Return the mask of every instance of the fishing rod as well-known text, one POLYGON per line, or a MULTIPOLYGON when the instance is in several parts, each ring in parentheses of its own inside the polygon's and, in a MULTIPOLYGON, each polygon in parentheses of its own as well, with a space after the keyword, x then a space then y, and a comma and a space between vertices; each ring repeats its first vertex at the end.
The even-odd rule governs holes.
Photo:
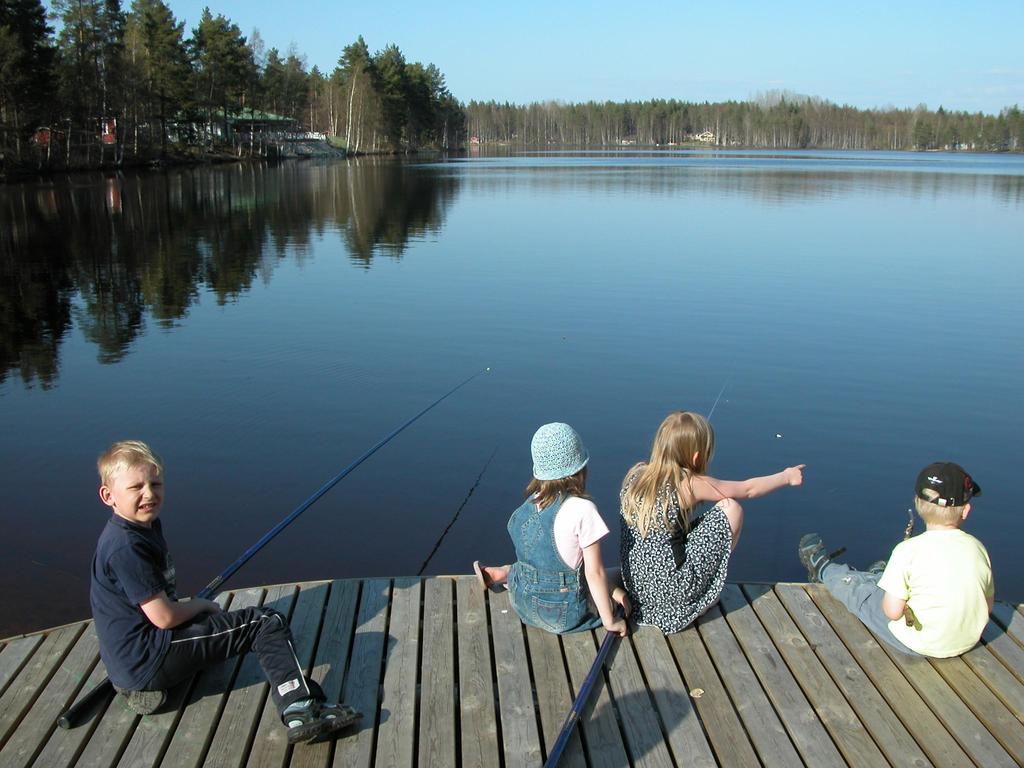
MULTIPOLYGON (((556 767, 581 716, 594 685, 618 634, 608 631, 600 646, 596 657, 575 699, 568 715, 545 763, 543 768, 552 768, 556 767)), ((731 372, 723 384, 707 416, 709 422, 732 377, 731 372)))
MULTIPOLYGON (((262 548, 345 477, 396 436, 451 395, 482 374, 491 371, 488 367, 470 376, 395 429, 324 484, 319 489, 272 528, 213 580, 197 593, 197 598, 207 598, 214 594, 215 590, 236 572, 262 548)), ((111 695, 113 687, 108 678, 104 678, 82 698, 60 714, 56 723, 63 729, 73 728, 85 721, 98 703, 111 695)))
POLYGON ((556 767, 582 714, 591 691, 611 650, 618 635, 614 632, 608 631, 600 646, 594 661, 580 688, 579 692, 545 763, 543 768, 552 768, 556 767))

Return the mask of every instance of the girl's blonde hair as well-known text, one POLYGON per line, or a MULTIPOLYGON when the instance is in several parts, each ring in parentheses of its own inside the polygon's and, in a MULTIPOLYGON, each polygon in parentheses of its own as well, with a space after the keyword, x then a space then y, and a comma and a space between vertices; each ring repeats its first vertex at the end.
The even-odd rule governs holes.
POLYGON ((587 467, 585 466, 573 475, 555 480, 539 480, 533 477, 525 490, 526 497, 532 497, 541 509, 545 508, 553 502, 558 496, 574 496, 586 499, 590 498, 586 493, 585 489, 587 476, 587 467))
POLYGON ((662 511, 666 526, 670 529, 681 526, 689 531, 690 515, 697 503, 692 488, 692 476, 705 474, 714 450, 714 432, 708 420, 702 415, 684 411, 676 411, 669 414, 659 426, 653 442, 650 461, 636 464, 626 475, 621 492, 623 517, 645 537, 654 520, 659 493, 666 490, 676 496, 678 502, 679 520, 669 518, 670 498, 665 498, 662 511))
POLYGON ((159 474, 163 475, 164 469, 161 459, 146 443, 136 440, 126 440, 113 443, 97 460, 97 468, 102 485, 109 485, 116 474, 129 468, 142 466, 147 464, 155 467, 159 474))

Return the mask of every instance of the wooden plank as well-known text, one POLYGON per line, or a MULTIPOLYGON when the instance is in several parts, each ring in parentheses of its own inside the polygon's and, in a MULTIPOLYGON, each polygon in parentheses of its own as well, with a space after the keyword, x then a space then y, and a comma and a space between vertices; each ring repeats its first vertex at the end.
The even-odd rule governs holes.
MULTIPOLYGON (((204 760, 204 765, 221 767, 246 765, 248 755, 248 749, 269 691, 269 684, 255 653, 248 653, 243 658, 231 689, 228 693, 220 718, 204 760)), ((265 596, 263 605, 281 612, 286 617, 290 616, 297 594, 297 587, 293 585, 273 587, 265 596)))
POLYGON ((741 768, 760 766, 760 762, 715 667, 695 626, 691 626, 682 631, 668 636, 668 642, 684 680, 684 684, 699 715, 720 765, 741 768))
MULTIPOLYGON (((606 667, 610 690, 620 722, 628 752, 634 766, 667 767, 672 766, 673 762, 663 736, 651 695, 640 672, 632 645, 628 639, 616 639, 606 667)), ((603 630, 597 630, 597 637, 603 642, 607 633, 603 630)))
POLYGON ((756 674, 794 744, 807 765, 841 767, 845 762, 787 667, 781 655, 737 585, 730 584, 725 586, 720 599, 720 606, 748 661, 756 674))
POLYGON ((650 687, 668 744, 674 756, 676 764, 698 768, 710 768, 717 765, 712 751, 692 704, 687 687, 677 667, 665 636, 658 629, 651 627, 640 627, 630 637, 644 675, 650 687))
POLYGON ((987 649, 1004 664, 1007 669, 1019 680, 1024 682, 1024 647, 1017 643, 1008 632, 994 622, 990 620, 984 629, 981 639, 987 649))
POLYGON ((0 698, 0 747, 4 746, 13 734, 48 682, 58 669, 66 656, 84 630, 84 624, 75 624, 47 635, 38 649, 22 667, 20 672, 4 694, 0 698))
POLYGON ((453 591, 454 585, 452 579, 435 577, 427 580, 425 584, 421 673, 418 764, 427 768, 455 768, 457 762, 455 709, 456 703, 453 591))
MULTIPOLYGON (((1024 765, 1024 725, 1014 716, 1007 709, 960 657, 940 659, 930 659, 933 670, 929 670, 927 675, 936 670, 948 684, 952 695, 958 695, 960 698, 1018 764, 1024 765)), ((915 665, 923 669, 923 665, 915 665)))
POLYGON ((539 734, 533 700, 530 675, 523 636, 522 624, 510 604, 507 592, 491 593, 489 599, 495 667, 496 673, 505 768, 528 766, 533 768, 542 762, 539 734))
POLYGON ((1024 722, 1024 685, 999 659, 987 645, 978 645, 960 657, 1006 706, 1009 711, 1019 720, 1024 722))
MULTIPOLYGON (((329 701, 336 701, 340 696, 344 667, 347 659, 358 594, 358 581, 351 580, 346 582, 302 584, 290 621, 295 647, 296 657, 312 679, 320 683, 329 701), (318 641, 320 645, 320 665, 311 670, 318 641), (338 672, 327 678, 333 668, 338 672), (334 602, 328 603, 328 593, 334 602), (323 617, 323 631, 321 635, 321 621, 323 617)), ((280 768, 285 765, 290 748, 287 742, 287 732, 282 723, 272 698, 267 696, 248 759, 249 768, 280 768)), ((320 745, 319 759, 313 764, 327 766, 331 744, 320 745)), ((304 747, 295 753, 293 765, 297 767, 304 764, 303 758, 312 755, 313 750, 304 747)))
POLYGON ((492 674, 492 662, 485 599, 473 576, 456 579, 457 617, 460 737, 461 765, 466 766, 499 766, 499 754, 492 674))
POLYGON ((21 670, 31 656, 44 640, 44 635, 40 634, 16 639, 6 644, 0 654, 0 695, 4 694, 8 686, 21 670))
MULTIPOLYGON (((775 592, 842 693, 892 765, 901 768, 921 768, 931 764, 925 754, 825 618, 803 588, 796 585, 777 585, 775 592)), ((940 741, 940 751, 949 748, 950 765, 967 757, 929 712, 929 716, 934 723, 933 737, 940 741)), ((925 706, 900 676, 906 695, 907 706, 928 712, 925 706)), ((898 690, 892 695, 899 700, 901 694, 898 690)), ((918 717, 915 710, 910 717, 918 717)))
MULTIPOLYGON (((942 716, 943 703, 937 710, 930 698, 922 694, 920 688, 912 683, 902 666, 894 662, 888 653, 858 619, 828 593, 821 584, 807 586, 808 593, 878 690, 901 718, 904 725, 934 764, 938 766, 969 764, 970 760, 990 764, 989 757, 992 750, 972 748, 971 739, 965 737, 962 728, 974 728, 979 731, 985 730, 956 698, 960 708, 966 712, 967 717, 950 723, 949 719, 942 716)), ((988 735, 986 745, 992 745, 1007 760, 1009 756, 988 735)), ((946 686, 948 698, 955 698, 946 686)))
MULTIPOLYGON (((105 710, 97 714, 98 721, 95 728, 77 761, 76 765, 92 768, 103 768, 116 765, 136 725, 142 719, 129 710, 123 697, 115 696, 105 710)), ((102 663, 97 666, 102 668, 102 663)))
MULTIPOLYGON (((241 664, 241 658, 236 657, 199 672, 169 745, 168 752, 173 756, 176 768, 193 768, 202 765, 210 741, 216 729, 233 680, 241 664)), ((234 610, 260 605, 264 592, 261 587, 234 592, 231 607, 234 610)))
MULTIPOLYGON (((567 674, 561 646, 558 636, 534 627, 526 627, 526 632, 530 661, 534 676, 537 702, 545 757, 549 754, 560 733, 563 724, 572 707, 573 701, 572 689, 567 674)), ((578 730, 574 729, 572 735, 563 752, 559 765, 563 768, 586 765, 578 730)))
POLYGON ((381 715, 377 735, 375 763, 400 768, 413 768, 415 761, 416 713, 418 660, 420 645, 420 610, 422 583, 418 578, 395 579, 392 592, 388 639, 389 648, 381 691, 381 715))
POLYGON ((921 657, 910 657, 883 644, 882 648, 913 686, 977 765, 986 766, 1008 765, 1011 758, 986 729, 960 698, 956 691, 952 690, 927 660, 921 657))
MULTIPOLYGON (((994 765, 1024 762, 1024 621, 1014 607, 998 603, 981 645, 957 659, 926 661, 881 648, 859 621, 818 587, 779 586, 775 590, 747 587, 753 610, 732 587, 724 594, 725 620, 716 608, 698 626, 667 639, 651 629, 642 629, 620 647, 605 681, 600 682, 564 765, 644 765, 668 756, 680 765, 709 765, 713 754, 722 765, 754 765, 757 759, 728 695, 753 735, 740 688, 754 680, 770 716, 779 678, 806 697, 849 765, 880 765, 878 751, 858 728, 857 717, 893 765, 994 765), (701 698, 690 699, 688 691, 703 687, 701 698), (726 683, 713 668, 706 641, 726 683)), ((375 668, 369 724, 338 742, 289 749, 268 695, 259 694, 254 712, 262 714, 248 764, 241 735, 218 752, 221 732, 253 733, 254 713, 248 730, 227 727, 235 698, 253 703, 244 664, 232 692, 219 697, 206 733, 215 735, 212 747, 199 750, 208 763, 269 766, 334 765, 498 765, 502 746, 506 765, 540 763, 540 733, 548 749, 594 656, 597 640, 590 632, 559 638, 531 628, 524 633, 504 594, 491 596, 494 650, 489 646, 484 596, 470 577, 407 582, 425 591, 417 759, 416 690, 408 693, 409 652, 416 631, 401 615, 414 604, 419 627, 419 594, 403 608, 399 587, 389 612, 386 594, 375 609, 359 601, 360 651, 352 639, 359 581, 333 583, 327 611, 336 615, 315 638, 326 586, 306 610, 307 644, 300 661, 309 664, 314 652, 326 686, 346 687, 346 661, 352 648, 351 670, 375 668), (527 742, 535 730, 534 755, 498 744, 491 657, 495 653, 503 724, 518 710, 527 714, 503 729, 515 743, 527 742), (452 580, 457 594, 459 693, 454 692, 452 580), (391 615, 390 639, 381 627, 372 626, 391 615), (379 703, 377 687, 383 676, 384 693, 379 703), (487 758, 470 759, 474 747, 487 758), (359 740, 368 729, 368 750, 359 740), (426 724, 435 715, 440 727, 426 724)), ((119 697, 96 722, 67 732, 52 729, 53 717, 79 687, 86 691, 105 674, 99 663, 82 686, 85 634, 66 644, 63 668, 53 664, 18 715, 21 726, 1 743, 0 765, 86 765, 167 766, 190 765, 194 750, 169 748, 177 719, 207 702, 195 691, 187 708, 142 718, 130 714, 119 697)), ((0 647, 0 727, 11 713, 13 697, 58 632, 12 639, 0 647)), ((823 765, 801 748, 805 761, 823 765)), ((775 702, 789 728, 786 707, 775 702)))
MULTIPOLYGON (((584 747, 591 768, 618 768, 628 764, 626 749, 616 718, 605 676, 602 671, 598 676, 579 721, 582 727, 584 747)), ((561 639, 566 662, 573 688, 573 699, 577 695, 592 666, 597 654, 598 645, 593 632, 565 634, 561 639)))
POLYGON ((95 632, 89 624, 33 704, 15 732, 0 752, 0 765, 13 768, 30 765, 43 747, 49 736, 56 727, 55 721, 60 712, 73 701, 78 691, 98 660, 99 648, 95 632))
MULTIPOLYGON (((102 713, 98 712, 86 722, 72 729, 55 728, 35 761, 36 766, 51 768, 66 768, 76 764, 78 756, 90 739, 100 722, 102 713)), ((81 690, 86 691, 90 690, 106 678, 106 671, 102 663, 97 662, 81 690)), ((91 627, 91 621, 87 626, 91 627)))
POLYGON ((357 726, 336 742, 333 763, 338 768, 369 768, 373 763, 373 756, 379 712, 379 697, 380 677, 385 654, 393 644, 386 632, 391 583, 389 579, 369 579, 362 582, 360 604, 350 662, 345 682, 343 699, 362 713, 364 717, 357 726))
MULTIPOLYGON (((822 664, 810 648, 804 636, 796 626, 770 586, 751 586, 744 589, 754 610, 781 656, 840 751, 846 763, 858 766, 885 766, 889 764, 822 664)), ((809 764, 816 764, 806 752, 805 759, 809 764)))
POLYGON ((767 766, 791 766, 800 764, 801 760, 786 731, 761 687, 756 676, 719 608, 715 605, 697 621, 699 632, 716 666, 753 743, 760 759, 767 766))
MULTIPOLYGON (((113 715, 115 722, 120 723, 126 731, 133 724, 135 724, 125 749, 118 762, 119 768, 146 768, 159 764, 167 747, 174 728, 178 722, 196 676, 168 691, 168 701, 159 712, 138 719, 137 725, 134 719, 123 716, 127 708, 123 700, 119 697, 112 706, 122 710, 122 715, 113 715)), ((223 593, 216 596, 215 600, 225 611, 232 600, 232 593, 223 593)), ((110 734, 115 740, 117 735, 110 734)))
POLYGON ((1021 645, 1024 646, 1024 617, 1017 607, 1002 601, 996 601, 991 614, 1005 630, 1008 635, 1021 645))

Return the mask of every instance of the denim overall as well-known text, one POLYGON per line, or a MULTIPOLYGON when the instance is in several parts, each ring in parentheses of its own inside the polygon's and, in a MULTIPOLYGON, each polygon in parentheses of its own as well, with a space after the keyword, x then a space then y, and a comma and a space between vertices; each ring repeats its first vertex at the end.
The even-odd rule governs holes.
POLYGON ((601 618, 592 614, 585 585, 581 585, 580 574, 582 567, 574 569, 567 567, 556 549, 553 527, 555 518, 564 498, 560 497, 539 512, 532 499, 527 499, 510 517, 507 527, 516 551, 517 560, 510 568, 507 585, 512 606, 524 623, 558 634, 587 630, 602 626, 601 618))

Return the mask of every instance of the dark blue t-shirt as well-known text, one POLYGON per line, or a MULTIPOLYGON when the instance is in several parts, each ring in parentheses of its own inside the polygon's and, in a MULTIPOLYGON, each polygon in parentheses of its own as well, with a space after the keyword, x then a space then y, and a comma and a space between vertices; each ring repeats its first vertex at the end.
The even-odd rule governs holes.
POLYGON ((104 528, 99 538, 92 564, 90 601, 100 648, 100 654, 109 678, 116 687, 131 690, 141 690, 156 673, 169 645, 171 631, 153 626, 139 605, 163 591, 172 600, 176 600, 174 568, 164 539, 160 520, 154 520, 151 528, 140 526, 114 514, 104 528))

